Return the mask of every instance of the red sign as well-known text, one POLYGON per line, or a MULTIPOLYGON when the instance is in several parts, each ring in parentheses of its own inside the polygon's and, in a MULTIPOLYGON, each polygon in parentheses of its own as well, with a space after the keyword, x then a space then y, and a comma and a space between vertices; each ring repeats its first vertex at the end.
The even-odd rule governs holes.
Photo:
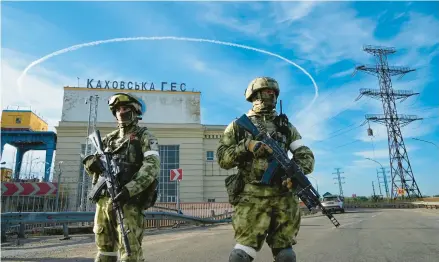
POLYGON ((356 194, 352 194, 352 198, 356 198, 356 194))
POLYGON ((2 196, 31 196, 38 195, 36 196, 47 195, 55 195, 57 190, 57 183, 44 182, 38 183, 40 182, 1 182, 2 190, 2 196))
POLYGON ((399 195, 404 195, 405 194, 405 190, 402 188, 398 188, 398 191, 397 191, 399 195))
POLYGON ((183 172, 182 169, 171 169, 170 172, 170 181, 174 181, 178 180, 181 181, 183 176, 183 172))

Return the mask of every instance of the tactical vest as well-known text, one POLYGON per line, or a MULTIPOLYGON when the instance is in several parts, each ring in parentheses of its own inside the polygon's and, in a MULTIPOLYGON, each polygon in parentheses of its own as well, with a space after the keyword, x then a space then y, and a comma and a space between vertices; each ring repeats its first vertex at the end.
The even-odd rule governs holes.
MULTIPOLYGON (((238 173, 230 175, 225 178, 225 186, 227 191, 229 203, 234 206, 239 203, 245 184, 245 179, 243 175, 243 171, 252 161, 254 156, 251 152, 247 152, 243 158, 244 159, 239 159, 238 173)), ((287 116, 283 114, 278 115, 273 121, 275 128, 270 134, 271 137, 279 143, 281 147, 287 150, 289 145, 287 145, 288 138, 291 137, 291 131, 288 125, 289 122, 287 116)), ((238 131, 235 136, 236 141, 240 141, 245 138, 254 139, 251 134, 247 133, 244 129, 238 126, 238 131)), ((282 184, 281 177, 280 173, 276 173, 272 181, 272 186, 282 188, 282 184)), ((259 131, 265 132, 267 131, 263 125, 263 124, 257 121, 256 116, 249 116, 250 120, 258 127, 259 131)), ((278 172, 283 172, 279 170, 278 172)))
MULTIPOLYGON (((274 130, 268 132, 273 139, 278 142, 279 146, 287 151, 289 147, 287 144, 288 140, 291 136, 291 131, 288 125, 289 121, 285 114, 280 114, 274 118, 273 122, 274 126, 274 130)), ((268 131, 258 116, 249 116, 250 120, 253 122, 260 132, 266 132, 268 131)), ((242 160, 238 166, 238 169, 243 169, 252 161, 254 157, 252 153, 248 152, 242 160)), ((254 139, 254 137, 243 129, 238 127, 237 141, 241 141, 242 139, 247 138, 254 139)), ((276 173, 273 181, 273 185, 280 186, 282 182, 280 178, 281 176, 276 173)), ((279 168, 278 172, 282 172, 279 168)))
MULTIPOLYGON (((143 155, 141 141, 143 133, 148 129, 146 127, 142 127, 131 134, 129 138, 119 145, 115 145, 115 139, 117 139, 117 133, 108 137, 106 144, 107 150, 113 153, 113 157, 119 169, 119 173, 116 178, 122 187, 132 180, 134 175, 139 171, 143 163, 143 155)), ((154 205, 157 198, 158 191, 157 193, 158 180, 156 179, 147 189, 130 199, 127 203, 137 204, 146 209, 147 208, 154 205)))

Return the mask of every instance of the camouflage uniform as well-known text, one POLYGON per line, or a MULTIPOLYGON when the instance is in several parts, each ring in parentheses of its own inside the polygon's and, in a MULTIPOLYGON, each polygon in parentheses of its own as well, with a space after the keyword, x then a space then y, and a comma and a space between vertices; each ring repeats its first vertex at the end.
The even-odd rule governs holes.
MULTIPOLYGON (((260 185, 260 181, 264 172, 268 165, 267 156, 270 152, 268 147, 256 140, 232 121, 226 128, 217 149, 217 159, 221 168, 228 169, 238 167, 238 174, 226 179, 226 184, 230 202, 235 206, 235 212, 233 216, 233 226, 235 233, 235 239, 237 243, 230 257, 230 261, 252 261, 260 250, 265 240, 272 250, 275 261, 295 261, 295 255, 291 247, 295 244, 300 225, 301 216, 299 206, 299 200, 280 178, 283 170, 278 170, 271 186, 260 185)), ((301 143, 301 136, 295 127, 290 122, 285 121, 283 127, 278 123, 280 118, 276 112, 275 107, 279 93, 278 83, 273 79, 266 77, 253 79, 246 91, 246 98, 253 103, 253 108, 246 114, 260 131, 267 131, 286 151, 290 150, 293 154, 293 158, 306 174, 310 174, 314 167, 314 157, 312 151, 301 143), (266 94, 265 90, 274 90, 274 95, 266 94)))
MULTIPOLYGON (((128 238, 131 249, 131 256, 127 256, 123 243, 119 225, 113 207, 113 203, 108 193, 104 190, 96 203, 96 209, 94 223, 95 242, 98 249, 95 262, 117 261, 117 250, 121 261, 143 261, 142 243, 144 228, 144 219, 143 210, 153 205, 157 196, 156 188, 158 184, 158 177, 160 165, 158 142, 154 135, 147 128, 138 126, 138 122, 142 113, 141 109, 142 105, 137 98, 126 94, 116 94, 109 100, 110 108, 115 116, 118 105, 131 107, 130 115, 124 120, 118 119, 119 128, 105 136, 103 140, 104 150, 113 153, 115 157, 120 159, 119 166, 123 173, 119 181, 123 189, 116 198, 123 206, 125 230, 129 229, 128 238)), ((101 173, 98 167, 99 155, 90 155, 83 160, 87 173, 93 177, 93 186, 97 183, 101 173)))

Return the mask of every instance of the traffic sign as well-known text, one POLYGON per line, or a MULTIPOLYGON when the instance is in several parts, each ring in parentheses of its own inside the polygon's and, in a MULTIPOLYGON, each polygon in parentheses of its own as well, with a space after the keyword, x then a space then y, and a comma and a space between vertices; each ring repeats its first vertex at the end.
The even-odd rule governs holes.
POLYGON ((181 181, 183 177, 183 173, 182 169, 171 169, 170 172, 170 181, 177 181, 175 180, 181 181))
POLYGON ((398 188, 398 195, 404 195, 405 191, 403 188, 398 188))
POLYGON ((352 198, 356 198, 356 194, 352 194, 352 198))
POLYGON ((1 182, 2 196, 30 196, 55 195, 57 190, 57 183, 45 182, 1 182))

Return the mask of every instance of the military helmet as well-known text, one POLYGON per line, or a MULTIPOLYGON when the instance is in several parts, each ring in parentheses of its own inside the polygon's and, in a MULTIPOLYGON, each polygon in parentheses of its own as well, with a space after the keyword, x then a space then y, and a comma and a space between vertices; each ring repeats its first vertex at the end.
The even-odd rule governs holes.
POLYGON ((110 109, 115 116, 116 108, 119 106, 132 106, 135 110, 135 111, 140 117, 144 113, 146 109, 145 105, 141 99, 131 94, 125 93, 117 93, 115 94, 109 98, 108 103, 110 109))
POLYGON ((251 102, 253 95, 257 92, 264 89, 270 89, 274 91, 277 98, 279 95, 280 91, 278 83, 276 80, 270 77, 258 77, 256 78, 250 82, 245 92, 245 97, 247 101, 251 102))

